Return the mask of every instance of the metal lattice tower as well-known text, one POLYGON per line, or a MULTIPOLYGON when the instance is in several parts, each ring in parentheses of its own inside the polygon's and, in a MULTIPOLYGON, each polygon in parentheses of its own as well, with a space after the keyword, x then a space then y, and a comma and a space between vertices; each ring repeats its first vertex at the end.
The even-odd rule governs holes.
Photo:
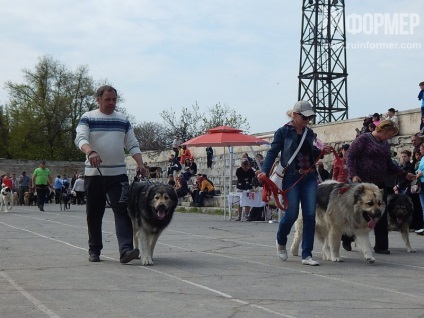
POLYGON ((305 100, 310 101, 317 115, 314 122, 316 124, 348 119, 347 80, 346 49, 345 22, 345 0, 303 0, 302 27, 299 74, 298 100, 305 100))

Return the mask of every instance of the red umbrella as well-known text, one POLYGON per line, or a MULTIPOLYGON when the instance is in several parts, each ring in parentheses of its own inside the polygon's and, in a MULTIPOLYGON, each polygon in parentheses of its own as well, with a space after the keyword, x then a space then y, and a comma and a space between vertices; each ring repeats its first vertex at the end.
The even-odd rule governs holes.
POLYGON ((198 147, 204 147, 209 146, 214 147, 221 146, 242 146, 257 145, 268 144, 268 142, 262 139, 249 135, 243 134, 241 130, 237 129, 227 126, 220 126, 207 130, 205 134, 194 138, 189 140, 182 144, 182 145, 198 147))
MULTIPOLYGON (((269 142, 259 138, 249 135, 243 134, 241 130, 232 127, 226 126, 219 126, 214 128, 206 130, 206 133, 194 138, 187 141, 182 144, 183 145, 195 147, 224 147, 229 146, 230 159, 229 184, 229 192, 231 192, 232 181, 233 165, 233 155, 232 146, 248 146, 257 145, 268 144, 269 142)), ((225 204, 224 211, 224 219, 226 216, 225 212, 226 206, 225 204)), ((224 186, 224 196, 226 195, 224 186)))

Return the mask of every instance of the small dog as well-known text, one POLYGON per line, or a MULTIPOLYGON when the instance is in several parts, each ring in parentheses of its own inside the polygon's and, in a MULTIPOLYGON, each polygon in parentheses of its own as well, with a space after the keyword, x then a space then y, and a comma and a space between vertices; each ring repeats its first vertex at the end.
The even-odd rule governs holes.
POLYGON ((413 204, 411 200, 408 196, 399 194, 393 194, 388 197, 388 202, 386 208, 387 215, 388 219, 388 229, 392 231, 400 231, 402 238, 405 243, 406 248, 407 252, 413 253, 417 251, 411 247, 409 239, 409 225, 412 219, 414 208, 413 204))
POLYGON ((0 212, 7 212, 7 211, 12 209, 13 205, 13 194, 11 189, 3 184, 0 193, 0 212))
POLYGON ((30 193, 29 192, 25 192, 24 195, 24 204, 25 206, 29 206, 30 204, 29 205, 30 200, 29 195, 30 193))
POLYGON ((157 241, 162 232, 170 223, 178 203, 177 194, 172 186, 161 184, 145 184, 141 182, 133 182, 130 189, 128 204, 128 211, 132 221, 133 227, 134 247, 138 249, 141 244, 142 265, 153 265, 153 252, 157 241))

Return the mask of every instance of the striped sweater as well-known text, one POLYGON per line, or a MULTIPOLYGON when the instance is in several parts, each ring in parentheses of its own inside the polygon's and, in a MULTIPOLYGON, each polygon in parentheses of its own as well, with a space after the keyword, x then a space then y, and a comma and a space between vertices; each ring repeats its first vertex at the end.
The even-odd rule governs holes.
MULTIPOLYGON (((77 135, 75 141, 76 146, 80 149, 85 144, 89 144, 100 156, 102 160, 100 167, 102 175, 111 176, 123 174, 127 174, 124 148, 133 156, 134 154, 141 153, 138 141, 135 137, 134 132, 129 121, 124 114, 115 111, 113 114, 109 115, 102 113, 97 109, 85 113, 81 118, 76 130, 77 135)), ((87 159, 85 163, 85 175, 90 176, 100 175, 96 168, 92 167, 87 159)))

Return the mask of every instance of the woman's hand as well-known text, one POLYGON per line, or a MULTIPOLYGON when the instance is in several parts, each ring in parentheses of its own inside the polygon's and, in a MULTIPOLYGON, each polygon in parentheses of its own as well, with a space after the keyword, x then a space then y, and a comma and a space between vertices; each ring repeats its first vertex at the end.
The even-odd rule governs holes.
POLYGON ((329 145, 324 145, 323 149, 322 149, 325 155, 327 155, 331 153, 333 149, 333 147, 329 145))
POLYGON ((356 183, 360 183, 361 182, 361 178, 357 176, 353 176, 355 177, 352 177, 352 182, 356 183))

